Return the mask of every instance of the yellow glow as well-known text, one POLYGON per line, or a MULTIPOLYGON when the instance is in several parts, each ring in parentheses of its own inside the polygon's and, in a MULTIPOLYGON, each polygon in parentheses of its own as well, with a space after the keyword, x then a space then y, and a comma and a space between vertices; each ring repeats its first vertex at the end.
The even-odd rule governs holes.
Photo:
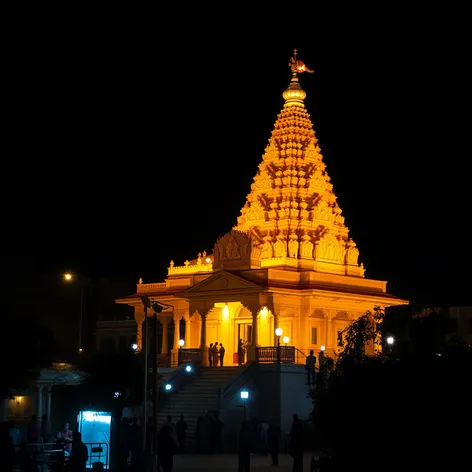
POLYGON ((206 263, 210 263, 211 261, 211 260, 208 256, 205 260, 206 263))
POLYGON ((277 328, 275 331, 276 336, 280 337, 283 333, 283 330, 281 328, 277 328))
POLYGON ((320 349, 322 350, 320 351, 325 351, 325 347, 323 344, 320 349))
POLYGON ((283 342, 286 344, 288 344, 290 340, 291 339, 287 336, 284 336, 283 338, 283 342))
POLYGON ((184 346, 185 342, 183 339, 180 339, 178 342, 179 346, 182 347, 184 346))
POLYGON ((71 281, 72 279, 72 274, 68 273, 64 274, 64 279, 67 281, 71 281))
POLYGON ((229 318, 229 308, 227 303, 226 302, 222 310, 223 318, 224 321, 227 321, 229 318))
POLYGON ((268 311, 267 307, 264 306, 260 311, 261 318, 265 318, 267 317, 268 311))
POLYGON ((81 348, 79 348, 79 352, 83 352, 83 349, 81 348))
POLYGON ((17 395, 16 400, 17 405, 18 405, 22 402, 23 398, 22 396, 18 396, 17 395))

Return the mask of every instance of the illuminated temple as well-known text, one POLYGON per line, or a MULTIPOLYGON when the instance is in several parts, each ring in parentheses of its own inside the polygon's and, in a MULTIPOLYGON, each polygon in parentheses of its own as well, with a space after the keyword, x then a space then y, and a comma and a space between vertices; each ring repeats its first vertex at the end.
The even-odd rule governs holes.
POLYGON ((226 351, 225 364, 233 365, 239 338, 248 342, 247 360, 257 360, 261 348, 287 344, 306 354, 311 348, 318 352, 323 345, 330 356, 338 350, 337 335, 353 320, 377 306, 384 307, 409 303, 386 292, 387 282, 366 278, 364 266, 359 260, 359 250, 350 235, 327 172, 310 117, 304 103, 306 94, 299 82, 300 72, 310 72, 295 55, 290 62, 292 76, 288 87, 282 94, 284 101, 245 203, 233 229, 215 242, 211 251, 189 256, 187 261, 170 261, 164 282, 138 283, 136 293, 116 301, 134 307, 138 350, 142 347, 144 308, 141 297, 147 295, 150 299, 170 306, 158 315, 163 334, 160 348, 162 354, 171 356, 173 366, 178 363, 179 340, 183 351, 200 355, 206 365, 208 345, 216 341, 224 344, 226 351), (281 328, 283 334, 277 339, 275 328, 281 328))

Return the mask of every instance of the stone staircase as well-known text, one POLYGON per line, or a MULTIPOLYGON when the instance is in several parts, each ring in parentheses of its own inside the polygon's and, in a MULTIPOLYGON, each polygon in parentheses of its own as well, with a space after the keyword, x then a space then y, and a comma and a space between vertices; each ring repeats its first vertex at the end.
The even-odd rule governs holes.
POLYGON ((165 424, 168 415, 172 415, 172 420, 174 424, 179 420, 180 415, 184 415, 187 425, 185 450, 193 450, 193 445, 194 447, 197 418, 208 410, 218 410, 218 393, 219 389, 227 384, 238 372, 239 366, 233 366, 229 367, 223 367, 211 368, 205 367, 201 369, 200 376, 195 378, 192 382, 180 390, 172 393, 164 406, 159 411, 159 429, 165 424))

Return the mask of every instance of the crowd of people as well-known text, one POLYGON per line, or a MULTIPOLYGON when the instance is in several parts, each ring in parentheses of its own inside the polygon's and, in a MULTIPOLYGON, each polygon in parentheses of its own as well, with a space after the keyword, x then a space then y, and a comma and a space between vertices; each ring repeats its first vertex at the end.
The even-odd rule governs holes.
POLYGON ((85 472, 88 459, 88 449, 82 440, 81 432, 72 432, 69 428, 69 424, 65 422, 62 429, 52 438, 50 422, 45 414, 39 423, 36 416, 32 416, 26 427, 26 433, 22 434, 20 430, 13 420, 1 425, 0 440, 0 470, 7 472, 18 470, 25 472, 35 472, 39 462, 52 463, 59 463, 72 472, 85 472))

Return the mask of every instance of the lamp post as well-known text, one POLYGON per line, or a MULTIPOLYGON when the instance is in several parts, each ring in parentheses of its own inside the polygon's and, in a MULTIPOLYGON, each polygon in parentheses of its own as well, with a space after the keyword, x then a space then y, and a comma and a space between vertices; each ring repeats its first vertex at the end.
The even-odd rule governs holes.
POLYGON ((283 339, 284 344, 285 342, 285 346, 287 346, 288 342, 289 344, 290 338, 288 336, 284 336, 283 339))
POLYGON ((89 279, 84 277, 80 278, 74 276, 72 273, 68 272, 63 275, 64 280, 69 283, 73 282, 76 277, 80 286, 80 301, 79 318, 78 341, 78 356, 83 352, 82 340, 83 328, 83 321, 84 303, 85 293, 89 279))
POLYGON ((243 409, 244 421, 246 421, 246 403, 249 397, 249 393, 247 389, 246 390, 245 388, 240 391, 240 397, 243 403, 243 409))
POLYGON ((183 339, 181 339, 178 341, 179 347, 180 348, 182 348, 184 346, 185 342, 183 339))
POLYGON ((147 401, 148 379, 148 340, 147 327, 148 329, 147 315, 148 309, 152 307, 153 313, 153 366, 152 370, 153 378, 153 436, 152 451, 157 455, 158 405, 158 388, 159 390, 158 376, 158 314, 162 312, 164 308, 173 308, 172 306, 152 300, 152 302, 146 295, 141 297, 144 308, 144 333, 142 337, 144 345, 144 379, 143 420, 143 450, 146 451, 147 447, 147 401))
POLYGON ((277 359, 276 357, 277 364, 280 364, 281 362, 280 349, 280 337, 282 336, 283 332, 284 331, 280 328, 275 329, 275 333, 277 337, 277 359))

